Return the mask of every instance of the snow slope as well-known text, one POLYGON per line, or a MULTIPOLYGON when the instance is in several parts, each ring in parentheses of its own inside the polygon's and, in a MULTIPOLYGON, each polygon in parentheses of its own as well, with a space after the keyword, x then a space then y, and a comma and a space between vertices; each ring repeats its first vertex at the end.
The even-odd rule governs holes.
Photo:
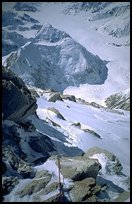
MULTIPOLYGON (((61 101, 52 102, 48 102, 43 95, 37 99, 37 103, 38 107, 37 112, 38 118, 34 116, 29 116, 28 119, 31 120, 37 129, 37 131, 47 135, 52 141, 56 147, 59 155, 70 156, 79 155, 86 151, 90 148, 96 146, 110 151, 118 157, 123 167, 122 173, 118 175, 114 173, 111 169, 113 165, 104 154, 95 154, 91 157, 98 159, 102 167, 97 177, 97 183, 103 185, 103 183, 107 184, 107 188, 104 193, 100 194, 100 198, 112 201, 118 197, 121 192, 130 190, 129 182, 130 170, 130 113, 127 111, 117 111, 115 112, 108 109, 101 108, 97 108, 92 106, 67 100, 61 101), (61 113, 65 120, 58 118, 56 114, 49 109, 49 107, 54 107, 61 113), (93 131, 99 134, 102 138, 99 138, 92 132, 87 131, 88 129, 93 131), (55 132, 56 128, 60 133, 55 132), (82 152, 77 151, 80 149, 82 152), (55 126, 51 121, 54 122, 55 126), (45 122, 46 119, 47 125, 45 122)), ((16 201, 29 202, 35 202, 35 196, 38 194, 33 194, 29 196, 19 197, 17 193, 23 189, 25 185, 26 185, 32 181, 32 179, 20 179, 19 183, 13 190, 10 194, 4 196, 4 202, 12 202, 16 201)), ((43 164, 33 167, 35 171, 47 170, 52 176, 51 182, 50 183, 58 181, 58 169, 53 158, 49 159, 43 164)), ((41 201, 45 200, 58 193, 58 189, 53 191, 46 195, 40 197, 39 200, 41 201)), ((61 180, 63 180, 66 189, 70 185, 72 185, 72 180, 64 179, 61 174, 61 180)), ((126 201, 130 201, 129 197, 126 201)))
MULTIPOLYGON (((39 119, 31 116, 29 118, 33 123, 39 131, 51 135, 46 130, 43 120, 46 120, 50 126, 55 128, 59 131, 63 133, 66 137, 58 137, 55 134, 50 137, 57 148, 59 155, 73 155, 73 147, 76 147, 80 149, 85 152, 90 148, 96 146, 101 148, 106 149, 116 155, 119 159, 123 167, 122 174, 117 175, 113 172, 108 171, 112 168, 113 163, 108 160, 103 154, 96 154, 92 157, 98 159, 102 166, 102 168, 97 178, 98 183, 102 184, 102 182, 107 183, 108 181, 108 187, 107 192, 111 200, 116 199, 122 190, 128 191, 129 189, 130 164, 130 115, 128 111, 121 111, 113 112, 108 109, 100 108, 95 108, 95 107, 74 102, 68 100, 52 102, 48 102, 43 95, 36 100, 38 105, 37 114, 39 119), (49 107, 55 107, 66 120, 59 119, 56 114, 49 109, 49 107), (92 130, 102 137, 100 139, 92 132, 86 130, 92 130), (66 150, 67 146, 69 148, 68 153, 66 150)), ((99 196, 103 198, 107 197, 105 193, 99 196)), ((40 168, 44 168, 41 165, 40 168)), ((49 165, 45 163, 44 165, 49 165)))
POLYGON ((72 143, 72 145, 77 146, 84 151, 93 146, 97 146, 105 148, 110 151, 114 153, 120 159, 121 163, 125 164, 124 173, 129 174, 130 166, 130 151, 129 144, 130 146, 129 118, 129 112, 125 111, 123 112, 124 114, 110 112, 103 109, 99 109, 94 107, 76 103, 68 100, 64 101, 66 102, 56 101, 55 103, 51 102, 47 102, 43 97, 39 97, 37 101, 38 106, 37 113, 41 119, 46 119, 47 115, 46 112, 48 107, 55 107, 63 116, 67 121, 56 118, 53 114, 48 112, 49 118, 50 119, 61 125, 61 128, 67 131, 70 136, 72 135, 72 138, 67 138, 68 141, 72 143), (97 138, 94 136, 81 130, 74 126, 70 125, 77 122, 80 122, 83 126, 89 127, 101 135, 102 139, 97 138))

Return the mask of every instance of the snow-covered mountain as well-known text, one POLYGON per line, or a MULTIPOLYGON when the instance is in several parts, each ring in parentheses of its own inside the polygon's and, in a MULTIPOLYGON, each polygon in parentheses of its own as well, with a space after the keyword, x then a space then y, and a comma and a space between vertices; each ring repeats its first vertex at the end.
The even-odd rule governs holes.
POLYGON ((18 33, 14 31, 15 32, 10 32, 3 29, 2 30, 2 56, 5 56, 11 53, 12 52, 17 50, 23 45, 27 42, 27 39, 22 36, 24 35, 18 34, 18 33))
POLYGON ((67 8, 65 8, 63 12, 66 14, 71 14, 78 15, 81 11, 93 13, 92 14, 89 18, 86 19, 89 21, 97 21, 96 31, 97 30, 102 32, 106 32, 110 35, 117 37, 128 36, 130 32, 130 6, 129 2, 122 2, 124 3, 118 2, 75 2, 77 3, 73 3, 69 4, 67 8), (99 21, 102 20, 104 21, 99 21), (120 20, 120 24, 119 22, 120 20))
POLYGON ((14 6, 13 8, 17 11, 21 11, 36 12, 37 10, 37 6, 39 6, 39 3, 33 2, 17 2, 14 6))
POLYGON ((108 107, 111 108, 121 109, 128 110, 129 112, 130 108, 130 90, 128 89, 124 91, 122 91, 122 92, 111 95, 107 98, 105 102, 108 107))
MULTIPOLYGON (((4 30, 8 31, 12 28, 12 31, 22 35, 31 42, 31 38, 35 38, 39 29, 46 23, 51 24, 53 27, 62 32, 64 32, 76 41, 85 47, 87 51, 91 52, 92 54, 97 55, 103 60, 107 62, 108 73, 107 78, 104 82, 104 84, 99 85, 95 85, 93 80, 89 79, 88 80, 92 86, 85 83, 86 79, 81 85, 82 80, 79 81, 79 89, 77 88, 78 84, 74 83, 70 76, 69 78, 70 84, 69 83, 70 89, 67 86, 66 93, 77 95, 82 98, 88 101, 94 101, 102 104, 106 97, 112 94, 114 94, 123 90, 129 88, 130 72, 130 52, 129 48, 130 42, 129 23, 130 19, 129 10, 130 5, 129 2, 73 2, 57 2, 59 3, 51 2, 40 2, 36 3, 24 2, 7 4, 7 2, 3 3, 2 12, 7 17, 3 17, 3 22, 5 22, 4 30), (33 13, 31 8, 33 6, 35 8, 33 13), (16 9, 17 5, 20 5, 20 8, 16 9), (111 32, 114 33, 111 35, 107 35, 111 32), (105 33, 105 28, 109 30, 105 33), (8 15, 12 18, 9 19, 8 15), (112 76, 117 76, 116 78, 112 76), (69 15, 66 14, 69 12, 69 15), (8 25, 8 21, 10 22, 8 25)), ((16 46, 12 48, 8 51, 4 51, 4 49, 9 50, 4 45, 3 53, 7 54, 11 51, 15 51, 16 46)), ((8 45, 11 39, 7 38, 6 40, 8 45)), ((51 45, 46 44, 47 48, 51 49, 51 45)), ((74 50, 72 52, 76 54, 78 52, 74 50)), ((5 40, 3 40, 3 45, 6 44, 5 40)), ((4 55, 3 61, 5 61, 5 57, 4 55)), ((77 77, 78 81, 80 79, 77 77)), ((97 78, 97 83, 99 81, 97 78)), ((32 78, 30 75, 30 79, 32 78)), ((58 56, 58 50, 57 53, 58 56)))
POLYGON ((54 28, 49 24, 47 24, 41 28, 41 29, 31 41, 25 45, 21 47, 17 52, 6 58, 4 65, 5 65, 12 70, 17 74, 28 84, 34 85, 40 88, 51 88, 58 91, 62 91, 70 85, 75 86, 86 83, 91 84, 103 84, 107 77, 107 68, 105 64, 98 56, 94 56, 93 54, 89 52, 81 45, 71 38, 68 34, 64 32, 54 28))
POLYGON ((11 2, 3 2, 2 5, 2 51, 3 53, 2 62, 5 67, 2 67, 2 196, 3 202, 123 202, 130 202, 130 110, 130 39, 130 2, 11 2))

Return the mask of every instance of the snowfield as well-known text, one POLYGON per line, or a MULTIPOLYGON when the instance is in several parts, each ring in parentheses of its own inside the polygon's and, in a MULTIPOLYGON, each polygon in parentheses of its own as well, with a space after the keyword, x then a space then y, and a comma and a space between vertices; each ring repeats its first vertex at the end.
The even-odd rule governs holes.
MULTIPOLYGON (((119 109, 115 112, 109 109, 97 108, 88 105, 77 103, 72 101, 66 100, 64 102, 60 101, 56 101, 55 103, 47 101, 44 96, 37 99, 37 103, 38 107, 37 112, 39 119, 33 116, 28 117, 33 123, 36 127, 39 132, 48 133, 45 129, 45 119, 50 125, 50 126, 55 128, 64 134, 64 137, 58 137, 55 133, 51 138, 49 132, 49 136, 55 144, 59 154, 64 155, 73 156, 73 151, 72 147, 75 147, 85 152, 90 148, 96 146, 107 150, 111 152, 118 157, 123 167, 122 174, 116 175, 112 170, 113 162, 109 161, 107 157, 103 154, 96 154, 89 158, 96 158, 100 163, 102 167, 97 178, 97 183, 101 184, 105 181, 108 185, 107 192, 111 200, 116 199, 122 190, 129 191, 129 181, 128 177, 130 177, 130 115, 129 111, 124 111, 119 109), (66 120, 59 119, 56 114, 49 109, 54 107, 66 120), (96 137, 92 132, 84 131, 88 129, 92 130, 97 133, 102 137, 100 138, 96 137), (68 152, 64 150, 68 147, 69 148, 68 152), (79 127, 78 123, 81 123, 81 128, 79 127), (49 122, 54 122, 55 126, 49 122)), ((52 169, 54 165, 54 161, 48 161, 42 165, 34 167, 37 169, 47 169, 55 175, 58 179, 56 166, 52 169)), ((105 198, 106 194, 100 194, 101 198, 105 198)), ((71 181, 68 181, 68 185, 70 185, 71 181)), ((126 202, 130 201, 128 198, 126 202)))
MULTIPOLYGON (((124 174, 130 175, 130 146, 129 148, 130 142, 130 115, 129 111, 125 111, 119 110, 119 113, 114 113, 100 108, 100 109, 94 107, 81 104, 77 103, 67 100, 65 102, 57 101, 55 103, 46 101, 43 97, 38 98, 37 102, 38 106, 37 113, 40 119, 44 120, 49 119, 55 122, 60 125, 62 130, 66 131, 68 136, 66 145, 72 144, 72 146, 76 146, 83 150, 84 152, 90 148, 94 146, 98 146, 108 150, 115 154, 120 159, 121 163, 125 164, 123 170, 124 174), (78 122, 82 125, 86 127, 84 128, 89 128, 101 135, 101 139, 100 139, 93 135, 80 129, 75 126, 71 125, 78 122), (46 109, 50 107, 55 107, 63 116, 66 120, 58 119, 55 114, 46 109)), ((42 125, 38 128, 38 130, 44 132, 42 125)))

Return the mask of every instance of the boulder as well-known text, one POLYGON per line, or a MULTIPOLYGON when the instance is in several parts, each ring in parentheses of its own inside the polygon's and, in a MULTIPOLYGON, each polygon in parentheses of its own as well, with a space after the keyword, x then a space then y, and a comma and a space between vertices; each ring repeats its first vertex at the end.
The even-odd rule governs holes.
POLYGON ((56 102, 58 100, 63 101, 63 100, 59 93, 57 92, 53 92, 55 93, 51 93, 48 99, 49 102, 56 102))
MULTIPOLYGON (((99 160, 93 159, 88 159, 81 156, 76 156, 78 157, 73 157, 69 158, 63 157, 60 158, 60 162, 61 168, 60 167, 61 174, 62 174, 64 178, 69 178, 75 181, 77 180, 81 180, 85 178, 90 177, 96 178, 99 171, 101 167, 98 161, 99 160)), ((57 163, 58 165, 58 162, 57 163)))
POLYGON ((61 95, 62 99, 67 100, 67 99, 71 101, 76 102, 76 99, 74 95, 61 95))
POLYGON ((37 107, 36 103, 36 99, 33 97, 32 96, 30 92, 25 85, 23 81, 12 72, 10 70, 3 67, 2 70, 2 104, 3 120, 7 119, 12 120, 16 122, 20 121, 26 117, 33 113, 35 113, 37 107))
POLYGON ((89 202, 88 201, 94 202, 98 201, 96 200, 96 196, 100 191, 101 187, 97 184, 96 183, 95 179, 93 178, 86 178, 80 181, 76 181, 74 182, 74 186, 71 190, 70 192, 70 196, 72 200, 72 202, 81 202, 85 201, 89 202))
POLYGON ((56 114, 56 115, 59 119, 66 120, 62 115, 63 114, 59 114, 61 113, 56 109, 53 107, 51 108, 46 109, 49 111, 51 111, 56 114))
POLYGON ((111 169, 112 167, 113 172, 116 172, 114 173, 119 174, 123 168, 118 158, 112 153, 104 149, 97 147, 93 147, 89 149, 83 156, 84 158, 88 158, 96 154, 104 154, 108 159, 111 163, 111 166, 107 167, 110 168, 107 170, 111 171, 110 167, 111 169))
POLYGON ((35 177, 35 179, 39 178, 48 177, 49 175, 48 171, 46 170, 39 170, 41 171, 37 171, 35 177))
MULTIPOLYGON (((52 193, 57 190, 58 186, 58 182, 54 182, 48 185, 38 193, 36 194, 38 195, 34 195, 33 198, 35 201, 40 202, 40 200, 41 202, 40 197, 45 195, 48 196, 46 195, 52 193)), ((58 191, 56 195, 58 195, 58 192, 60 191, 58 191)), ((52 198, 50 195, 50 200, 52 198)))
POLYGON ((46 176, 39 179, 37 178, 38 179, 33 179, 30 183, 26 184, 21 190, 16 193, 18 195, 21 197, 23 197, 27 195, 29 196, 33 194, 34 193, 36 193, 42 190, 43 189, 44 189, 51 179, 51 175, 50 174, 46 174, 48 175, 44 175, 46 176))

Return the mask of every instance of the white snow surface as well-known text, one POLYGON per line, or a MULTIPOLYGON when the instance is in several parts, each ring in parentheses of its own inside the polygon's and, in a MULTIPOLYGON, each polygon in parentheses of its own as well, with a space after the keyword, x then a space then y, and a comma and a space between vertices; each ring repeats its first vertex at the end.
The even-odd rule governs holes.
MULTIPOLYGON (((91 147, 98 146, 108 150, 115 154, 119 159, 123 165, 123 172, 128 175, 130 175, 130 115, 129 111, 123 111, 124 114, 115 113, 107 111, 101 108, 99 109, 94 107, 81 104, 77 103, 67 100, 65 102, 57 101, 55 103, 51 102, 50 103, 42 97, 38 98, 37 102, 38 106, 37 113, 40 119, 46 120, 47 118, 55 122, 60 125, 62 130, 67 132, 68 134, 66 145, 71 144, 71 146, 76 146, 81 149, 85 152, 91 147), (81 125, 93 130, 100 135, 102 139, 97 138, 89 133, 79 129, 79 128, 72 125, 72 124, 80 121, 81 125), (57 109, 63 116, 66 120, 58 119, 55 114, 47 110, 48 107, 53 107, 57 109), (70 107, 68 109, 67 105, 70 107)), ((42 125, 40 127, 37 126, 40 131, 44 131, 41 129, 42 125)))
MULTIPOLYGON (((110 161, 104 154, 96 154, 89 158, 94 158, 98 159, 102 167, 97 178, 97 182, 102 183, 105 181, 108 185, 107 192, 111 200, 116 199, 119 195, 119 191, 123 189, 128 192, 129 188, 129 182, 127 182, 127 179, 130 175, 130 115, 129 111, 125 111, 119 110, 115 113, 109 110, 105 110, 102 108, 96 108, 92 106, 82 104, 73 102, 68 100, 63 101, 48 102, 44 96, 40 96, 37 100, 38 107, 37 114, 40 119, 36 119, 33 115, 29 117, 40 132, 45 132, 44 120, 47 120, 52 127, 63 133, 63 138, 56 138, 57 135, 50 137, 53 142, 57 141, 55 144, 59 150, 59 154, 65 154, 65 148, 68 147, 69 148, 76 147, 86 152, 90 148, 96 146, 109 151, 116 155, 120 161, 123 167, 122 174, 116 175, 112 169, 114 162, 110 161), (56 114, 47 109, 50 107, 55 107, 63 116, 66 120, 59 119, 56 114), (94 135, 88 132, 84 132, 83 129, 88 129, 93 130, 101 136, 101 140, 94 135), (54 127, 50 121, 53 121, 61 127, 54 127), (77 126, 73 125, 79 122, 81 124, 82 130, 77 126), (63 142, 65 147, 61 149, 59 146, 63 142)), ((53 161, 48 160, 45 164, 34 168, 41 169, 47 169, 53 175, 57 178, 57 170, 53 161)), ((64 182, 65 186, 69 186, 72 182, 66 179, 64 182)), ((73 149, 69 150, 69 155, 72 154, 73 149)), ((62 175, 60 179, 63 179, 62 175)), ((127 199, 127 200, 129 203, 129 199, 127 199)))

